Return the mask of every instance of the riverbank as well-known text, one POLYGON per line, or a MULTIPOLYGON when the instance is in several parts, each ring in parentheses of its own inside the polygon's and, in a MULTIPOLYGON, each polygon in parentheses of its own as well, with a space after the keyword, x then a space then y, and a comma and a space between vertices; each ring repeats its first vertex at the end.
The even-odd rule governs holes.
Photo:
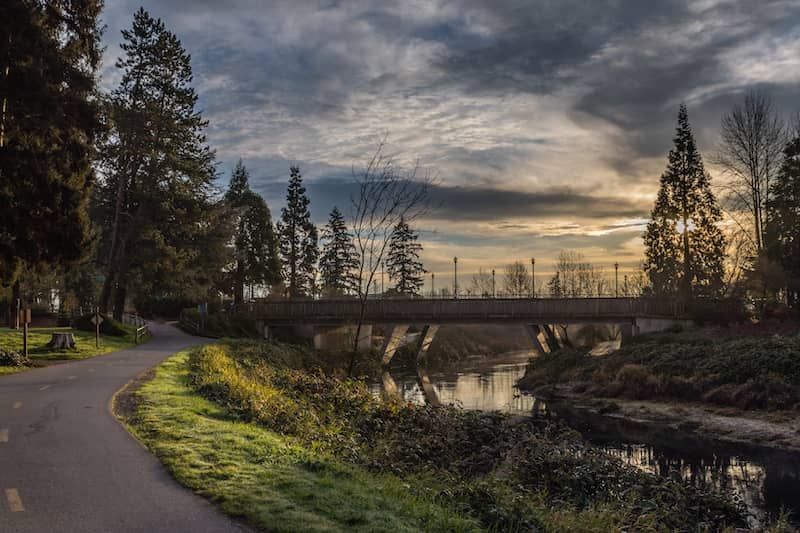
POLYGON ((796 334, 761 336, 720 336, 712 330, 691 330, 682 332, 645 335, 634 339, 618 351, 608 355, 596 356, 576 351, 562 350, 532 360, 519 384, 520 389, 546 399, 561 399, 606 415, 682 428, 725 440, 800 451, 800 338, 796 334))
POLYGON ((295 530, 423 530, 434 531, 503 530, 584 531, 721 529, 745 524, 742 509, 716 494, 638 471, 588 444, 574 431, 559 422, 443 407, 422 406, 372 395, 363 381, 337 379, 322 359, 316 362, 307 350, 283 345, 249 342, 225 342, 174 358, 157 369, 154 379, 135 392, 136 404, 127 420, 135 433, 160 457, 180 482, 222 504, 223 508, 268 531, 281 526, 281 507, 304 511, 283 527, 295 530), (305 489, 299 492, 291 480, 300 475, 305 489), (337 484, 340 478, 346 481, 347 497, 337 484), (274 481, 276 464, 281 470, 280 480, 274 481))

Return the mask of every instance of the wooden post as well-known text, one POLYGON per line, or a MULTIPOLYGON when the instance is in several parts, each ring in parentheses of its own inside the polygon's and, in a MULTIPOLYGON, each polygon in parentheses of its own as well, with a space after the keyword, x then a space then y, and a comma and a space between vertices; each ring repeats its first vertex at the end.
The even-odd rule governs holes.
POLYGON ((24 324, 22 324, 23 330, 23 354, 26 359, 28 356, 28 326, 30 310, 28 308, 24 309, 20 318, 24 324))

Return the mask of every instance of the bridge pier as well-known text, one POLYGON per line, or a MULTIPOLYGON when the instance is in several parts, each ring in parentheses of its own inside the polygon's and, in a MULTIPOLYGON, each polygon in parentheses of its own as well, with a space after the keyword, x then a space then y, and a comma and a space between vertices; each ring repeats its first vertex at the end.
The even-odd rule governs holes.
POLYGON ((545 335, 542 332, 540 326, 537 324, 526 324, 524 327, 531 338, 537 351, 542 355, 552 352, 545 335))
POLYGON ((407 324, 394 324, 387 327, 386 334, 381 352, 382 356, 382 365, 387 366, 393 357, 397 349, 401 347, 404 341, 409 325, 407 324))
MULTIPOLYGON (((394 324, 387 328, 386 334, 381 353, 383 366, 388 366, 397 350, 404 345, 412 342, 407 334, 409 327, 407 324, 394 324)), ((432 343, 439 329, 439 325, 433 325, 429 324, 423 326, 421 331, 418 335, 418 341, 416 359, 420 361, 425 359, 432 343)))
POLYGON ((427 353, 439 329, 439 325, 425 325, 420 334, 420 341, 417 353, 417 362, 426 359, 427 353))

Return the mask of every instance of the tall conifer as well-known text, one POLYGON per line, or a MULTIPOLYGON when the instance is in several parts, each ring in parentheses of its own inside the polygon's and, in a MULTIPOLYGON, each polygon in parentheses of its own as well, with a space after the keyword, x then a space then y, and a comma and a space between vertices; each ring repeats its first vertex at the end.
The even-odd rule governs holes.
POLYGON ((244 300, 244 287, 248 284, 270 284, 279 282, 281 276, 276 237, 271 220, 271 213, 266 203, 261 196, 251 190, 249 184, 249 174, 241 159, 234 169, 225 198, 234 213, 235 218, 234 251, 235 263, 231 273, 234 301, 237 305, 244 300))
POLYGON ((279 250, 282 261, 283 275, 290 297, 313 295, 315 288, 315 269, 318 256, 317 239, 317 231, 310 219, 309 200, 303 185, 299 167, 293 166, 290 169, 290 178, 287 190, 287 200, 286 205, 281 212, 281 218, 277 225, 279 240, 279 250))
POLYGON ((788 142, 783 153, 783 161, 775 182, 772 187, 773 205, 768 223, 767 239, 769 256, 781 265, 785 273, 788 304, 800 307, 800 132, 796 132, 793 139, 788 142))
POLYGON ((397 293, 407 295, 414 295, 418 294, 424 282, 423 277, 426 271, 419 259, 419 254, 423 246, 417 242, 418 236, 402 217, 391 233, 387 263, 387 269, 391 279, 395 281, 395 289, 397 293))
POLYGON ((337 207, 334 207, 330 214, 329 220, 323 231, 322 238, 324 242, 319 266, 323 292, 327 295, 355 294, 358 288, 358 282, 356 273, 358 266, 358 258, 351 234, 348 230, 343 216, 337 207))
POLYGON ((226 257, 219 255, 210 263, 210 249, 222 250, 211 242, 226 237, 217 230, 223 225, 224 205, 215 199, 214 178, 214 154, 207 145, 204 131, 208 123, 195 108, 198 96, 191 84, 193 78, 189 56, 176 36, 168 30, 160 19, 154 19, 143 8, 135 13, 131 29, 123 31, 122 56, 116 63, 122 74, 120 84, 112 93, 108 104, 111 133, 103 151, 103 178, 96 194, 96 207, 104 232, 99 258, 106 268, 106 278, 100 300, 101 309, 107 308, 113 299, 114 315, 121 316, 128 290, 134 284, 140 292, 160 296, 174 296, 180 292, 200 290, 200 285, 210 283, 211 274, 226 257))
POLYGON ((722 218, 720 209, 710 187, 710 178, 704 167, 689 124, 686 106, 681 104, 673 150, 669 154, 667 169, 661 176, 659 193, 644 236, 646 251, 645 269, 651 281, 654 293, 669 294, 679 293, 686 299, 696 295, 717 295, 722 288, 725 239, 718 225, 722 218))
POLYGON ((101 129, 98 105, 94 97, 96 72, 101 56, 98 18, 103 1, 89 0, 78 2, 36 2, 25 0, 3 0, 0 4, 0 282, 9 283, 15 280, 24 262, 34 268, 43 263, 61 265, 82 259, 91 254, 93 238, 87 209, 94 176, 91 164, 94 153, 93 146, 101 129))

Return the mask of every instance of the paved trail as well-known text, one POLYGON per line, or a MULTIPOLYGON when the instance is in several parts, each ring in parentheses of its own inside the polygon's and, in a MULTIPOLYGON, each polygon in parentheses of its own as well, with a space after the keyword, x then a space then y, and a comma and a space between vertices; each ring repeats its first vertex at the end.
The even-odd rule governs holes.
POLYGON ((91 359, 39 369, 0 378, 0 532, 58 533, 63 532, 98 533, 123 532, 242 532, 244 528, 230 520, 205 500, 177 484, 155 458, 130 436, 109 411, 110 398, 129 381, 174 353, 200 341, 166 325, 153 325, 154 338, 143 346, 91 359))

